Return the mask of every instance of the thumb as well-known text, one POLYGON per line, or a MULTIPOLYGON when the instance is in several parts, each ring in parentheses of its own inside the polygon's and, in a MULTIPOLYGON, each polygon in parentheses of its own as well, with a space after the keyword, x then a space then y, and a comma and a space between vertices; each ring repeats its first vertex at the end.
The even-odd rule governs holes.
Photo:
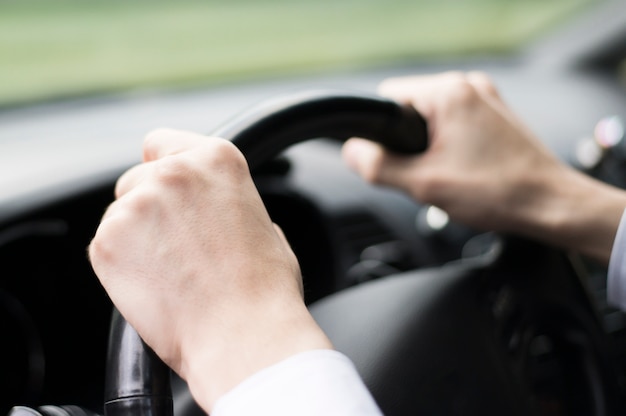
POLYGON ((405 191, 410 192, 412 183, 418 169, 419 155, 400 155, 386 151, 381 145, 371 141, 359 138, 352 138, 345 142, 342 149, 342 156, 345 163, 365 180, 371 183, 395 187, 405 191))

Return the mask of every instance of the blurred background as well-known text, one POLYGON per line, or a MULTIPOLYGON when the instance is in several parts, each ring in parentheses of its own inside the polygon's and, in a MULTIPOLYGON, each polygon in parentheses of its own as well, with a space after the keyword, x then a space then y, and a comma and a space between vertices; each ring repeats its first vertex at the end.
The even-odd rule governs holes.
POLYGON ((422 59, 442 61, 452 56, 507 54, 601 0, 227 0, 0 0, 0 109, 39 102, 121 92, 189 88, 237 82, 242 80, 276 78, 335 70, 413 63, 422 59))

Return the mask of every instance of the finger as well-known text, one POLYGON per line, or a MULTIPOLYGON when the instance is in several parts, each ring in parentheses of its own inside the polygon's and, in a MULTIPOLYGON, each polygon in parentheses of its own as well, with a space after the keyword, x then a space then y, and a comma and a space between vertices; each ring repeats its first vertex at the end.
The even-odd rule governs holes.
POLYGON ((118 210, 118 206, 117 201, 113 201, 106 209, 103 215, 96 231, 94 237, 87 247, 87 251, 88 257, 93 267, 95 267, 95 260, 102 258, 102 253, 107 251, 102 249, 102 243, 101 245, 102 238, 105 228, 110 222, 109 220, 117 215, 118 210))
POLYGON ((415 168, 420 156, 404 156, 385 151, 383 147, 378 144, 368 140, 357 138, 352 138, 345 142, 342 149, 342 157, 348 166, 368 182, 383 185, 393 186, 407 191, 410 190, 412 171, 415 168))
POLYGON ((144 163, 135 166, 126 171, 125 173, 120 176, 116 183, 115 192, 115 197, 119 198, 128 193, 131 189, 135 188, 138 184, 144 180, 148 174, 148 171, 152 169, 151 163, 144 163))
POLYGON ((379 169, 373 165, 378 165, 382 157, 383 150, 381 146, 367 140, 359 138, 351 138, 343 144, 341 153, 343 159, 347 166, 362 177, 369 182, 375 182, 375 172, 379 169))
POLYGON ((464 85, 467 86, 468 82, 464 73, 456 71, 451 71, 437 74, 423 75, 404 77, 391 78, 384 81, 379 85, 378 91, 381 95, 395 100, 400 102, 412 104, 423 116, 429 119, 433 116, 435 107, 450 96, 456 91, 460 90, 464 85))
POLYGON ((425 75, 421 76, 400 77, 390 78, 383 81, 378 87, 378 93, 381 95, 403 103, 409 103, 414 105, 419 112, 424 111, 424 109, 419 107, 420 100, 418 99, 423 90, 429 88, 432 81, 436 79, 436 76, 430 75, 425 75))
POLYGON ((168 129, 158 129, 149 133, 144 140, 143 149, 143 157, 144 161, 153 161, 164 157, 170 155, 178 154, 204 145, 213 140, 224 140, 206 136, 196 133, 187 131, 168 129))
POLYGON ((466 73, 459 71, 448 71, 442 73, 389 78, 385 80, 379 85, 378 90, 379 94, 403 101, 409 101, 413 99, 416 94, 424 93, 429 95, 439 91, 443 88, 465 83, 471 80, 482 87, 491 87, 491 93, 496 91, 492 81, 486 73, 479 71, 473 71, 466 73))
POLYGON ((466 74, 466 78, 469 83, 475 87, 477 91, 485 96, 493 98, 500 100, 500 96, 498 91, 493 81, 490 76, 485 73, 481 71, 471 71, 466 74))
POLYGON ((436 81, 440 74, 431 74, 427 75, 417 75, 389 78, 380 83, 378 87, 378 93, 385 96, 397 99, 402 101, 411 99, 415 92, 415 91, 428 86, 431 82, 436 81))

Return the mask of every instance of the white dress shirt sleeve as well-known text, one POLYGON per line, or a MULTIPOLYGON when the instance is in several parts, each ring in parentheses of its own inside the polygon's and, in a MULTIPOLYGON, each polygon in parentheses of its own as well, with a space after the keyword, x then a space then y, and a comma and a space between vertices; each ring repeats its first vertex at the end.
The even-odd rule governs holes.
POLYGON ((382 414, 352 363, 345 355, 333 350, 313 350, 294 355, 251 376, 219 399, 210 416, 242 416, 246 415, 299 416, 378 416, 382 414))
POLYGON ((607 281, 607 299, 609 304, 626 312, 626 209, 621 219, 612 249, 609 265, 607 281))

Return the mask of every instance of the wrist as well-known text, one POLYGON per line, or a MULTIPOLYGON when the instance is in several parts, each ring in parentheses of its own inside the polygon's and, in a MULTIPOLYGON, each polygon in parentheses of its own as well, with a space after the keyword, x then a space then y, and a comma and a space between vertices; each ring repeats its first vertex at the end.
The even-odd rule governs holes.
POLYGON ((564 165, 554 166, 551 171, 528 175, 524 186, 520 188, 528 198, 518 207, 517 216, 510 231, 541 240, 567 250, 574 251, 607 264, 617 229, 626 204, 626 192, 606 184, 564 165))
POLYGON ((181 375, 187 382, 194 398, 205 411, 210 412, 219 398, 249 377, 261 370, 299 353, 312 350, 325 349, 334 349, 326 336, 313 319, 304 305, 278 307, 274 304, 251 312, 249 316, 241 315, 237 323, 227 323, 228 329, 219 331, 220 338, 205 337, 196 339, 182 355, 181 375))

